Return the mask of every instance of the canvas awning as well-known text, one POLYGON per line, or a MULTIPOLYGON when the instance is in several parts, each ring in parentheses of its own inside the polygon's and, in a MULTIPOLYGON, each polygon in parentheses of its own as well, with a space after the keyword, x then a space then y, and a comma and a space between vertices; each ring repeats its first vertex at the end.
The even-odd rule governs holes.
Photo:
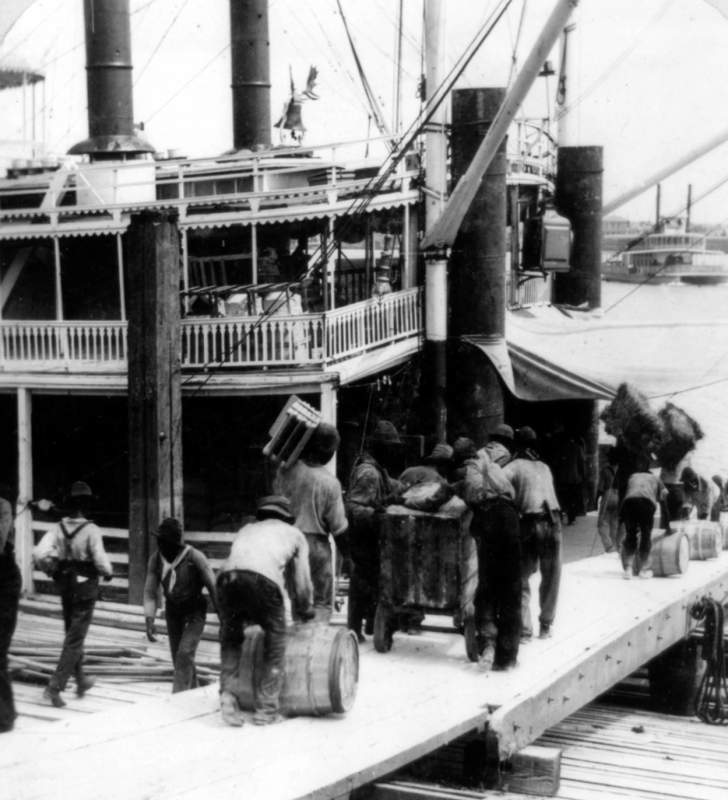
POLYGON ((506 340, 468 337, 491 361, 512 393, 522 400, 611 399, 622 381, 638 387, 647 397, 660 401, 680 393, 728 379, 728 322, 717 321, 674 323, 669 324, 613 321, 593 315, 562 311, 555 307, 544 306, 507 313, 506 340))

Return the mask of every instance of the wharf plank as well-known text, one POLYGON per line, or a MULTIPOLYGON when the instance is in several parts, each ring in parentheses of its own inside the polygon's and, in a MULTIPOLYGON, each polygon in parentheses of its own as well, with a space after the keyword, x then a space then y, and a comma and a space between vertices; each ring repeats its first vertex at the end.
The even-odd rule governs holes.
MULTIPOLYGON (((618 561, 607 555, 566 565, 553 639, 534 641, 521 651, 518 668, 508 673, 482 673, 466 659, 463 637, 427 631, 419 636, 395 635, 394 648, 387 655, 375 653, 370 642, 362 647, 359 695, 352 711, 340 717, 290 719, 271 728, 230 728, 221 721, 215 686, 49 726, 65 733, 13 741, 0 752, 0 767, 19 800, 44 797, 68 790, 79 800, 95 800, 102 784, 105 798, 194 798, 209 794, 217 799, 290 800, 310 796, 335 798, 387 774, 500 715, 500 743, 509 748, 534 738, 572 712, 564 685, 580 685, 579 706, 585 704, 695 627, 688 613, 690 602, 707 593, 723 598, 728 586, 728 552, 715 561, 691 562, 688 573, 678 579, 624 582, 618 561), (530 716, 526 733, 507 728, 521 713, 530 716), (562 693, 548 702, 555 686, 562 693), (160 769, 160 742, 164 768, 160 769)), ((584 786, 599 773, 591 763, 579 778, 584 786)), ((627 779, 616 774, 617 793, 627 779)), ((598 771, 608 773, 618 770, 601 764, 598 771)), ((713 787, 705 785, 706 800, 713 787)))

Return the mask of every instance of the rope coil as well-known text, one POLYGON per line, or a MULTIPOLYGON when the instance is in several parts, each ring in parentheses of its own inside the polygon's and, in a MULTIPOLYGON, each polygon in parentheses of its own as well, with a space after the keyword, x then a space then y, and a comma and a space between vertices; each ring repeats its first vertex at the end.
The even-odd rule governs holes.
POLYGON ((702 657, 707 663, 706 670, 698 690, 695 701, 695 713, 703 723, 715 725, 728 725, 728 678, 726 672, 726 657, 724 639, 724 610, 722 604, 713 598, 705 596, 691 606, 691 617, 704 623, 702 646, 702 657))

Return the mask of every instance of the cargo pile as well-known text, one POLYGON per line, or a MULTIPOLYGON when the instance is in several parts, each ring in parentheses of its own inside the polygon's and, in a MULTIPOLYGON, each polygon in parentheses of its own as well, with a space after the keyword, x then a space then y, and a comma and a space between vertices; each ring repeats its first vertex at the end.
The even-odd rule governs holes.
POLYGON ((606 433, 616 436, 634 454, 644 454, 657 452, 663 440, 663 426, 661 418, 651 407, 647 398, 637 389, 626 382, 619 386, 615 399, 603 410, 600 418, 604 421, 606 433))
POLYGON ((700 425, 684 411, 678 407, 668 402, 658 413, 663 429, 662 441, 657 451, 658 457, 662 466, 673 471, 688 453, 695 448, 697 443, 704 435, 700 425))

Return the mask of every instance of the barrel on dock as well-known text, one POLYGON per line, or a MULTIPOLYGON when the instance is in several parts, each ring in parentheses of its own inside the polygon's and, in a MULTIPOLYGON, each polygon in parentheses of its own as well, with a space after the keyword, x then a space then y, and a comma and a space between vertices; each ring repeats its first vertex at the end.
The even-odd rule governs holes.
POLYGON ((688 536, 690 547, 690 560, 705 560, 718 557, 723 547, 723 536, 719 523, 706 520, 685 520, 674 524, 678 533, 683 532, 688 536))
POLYGON ((722 531, 723 541, 722 546, 724 550, 728 548, 728 512, 720 512, 720 519, 719 523, 722 531))
MULTIPOLYGON (((285 678, 280 697, 281 710, 286 714, 319 716, 331 713, 346 713, 354 704, 358 684, 359 656, 357 639, 352 631, 320 624, 304 624, 290 626, 287 632, 285 664, 285 678)), ((255 692, 261 679, 263 668, 264 632, 258 627, 247 629, 238 677, 238 698, 241 708, 249 710, 254 709, 255 692)))
POLYGON ((690 546, 688 537, 686 533, 678 531, 667 535, 663 534, 657 536, 652 539, 651 559, 651 568, 655 577, 662 577, 684 574, 687 570, 690 556, 690 546))

